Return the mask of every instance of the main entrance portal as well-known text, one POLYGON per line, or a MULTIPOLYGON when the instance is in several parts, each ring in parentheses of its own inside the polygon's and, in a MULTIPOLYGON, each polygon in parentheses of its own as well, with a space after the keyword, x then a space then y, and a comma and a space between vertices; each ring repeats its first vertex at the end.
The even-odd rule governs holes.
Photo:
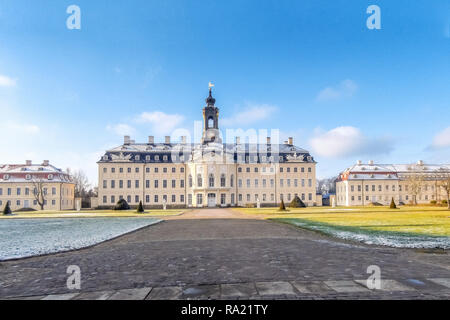
POLYGON ((214 193, 209 193, 208 196, 208 207, 216 207, 216 194, 214 193))

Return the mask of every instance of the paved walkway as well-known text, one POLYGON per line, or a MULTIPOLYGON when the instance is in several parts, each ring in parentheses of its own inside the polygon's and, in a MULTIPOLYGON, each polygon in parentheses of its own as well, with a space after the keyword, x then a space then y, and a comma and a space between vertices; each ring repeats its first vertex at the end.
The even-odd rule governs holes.
POLYGON ((281 298, 315 299, 328 298, 388 298, 450 299, 450 266, 448 253, 438 254, 363 245, 337 240, 288 225, 262 220, 245 220, 241 214, 228 210, 214 209, 210 210, 194 210, 186 214, 93 247, 71 252, 0 263, 0 298, 63 299, 163 299, 281 298), (368 277, 367 267, 371 265, 377 265, 381 268, 382 290, 369 290, 364 286, 368 277), (66 288, 67 277, 66 270, 69 265, 78 265, 81 270, 81 290, 72 291, 66 288), (222 219, 210 219, 219 215, 222 219))

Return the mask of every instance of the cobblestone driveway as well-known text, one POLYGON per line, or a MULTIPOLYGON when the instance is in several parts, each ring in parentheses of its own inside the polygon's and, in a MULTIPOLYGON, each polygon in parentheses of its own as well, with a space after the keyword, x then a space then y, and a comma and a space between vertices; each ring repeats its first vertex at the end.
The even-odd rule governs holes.
POLYGON ((71 252, 0 263, 0 298, 27 297, 53 299, 150 299, 247 298, 397 298, 448 299, 450 295, 450 265, 448 253, 423 253, 419 251, 368 246, 341 241, 287 225, 261 220, 245 220, 239 214, 223 209, 197 210, 93 247, 71 252), (379 265, 383 281, 383 290, 374 292, 365 288, 366 270, 369 265, 379 265), (69 265, 78 265, 81 269, 81 290, 73 292, 66 288, 66 270, 69 265), (218 216, 222 219, 211 219, 218 216))

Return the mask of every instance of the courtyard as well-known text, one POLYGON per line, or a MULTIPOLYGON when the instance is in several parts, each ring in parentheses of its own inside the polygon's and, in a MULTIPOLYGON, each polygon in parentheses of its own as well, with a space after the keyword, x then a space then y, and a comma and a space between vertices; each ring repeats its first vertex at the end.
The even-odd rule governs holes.
POLYGON ((0 299, 178 299, 360 299, 448 299, 450 295, 450 264, 447 250, 408 249, 366 244, 332 237, 324 233, 314 231, 275 220, 270 212, 256 214, 252 210, 216 209, 197 209, 161 218, 161 222, 84 249, 16 260, 1 262, 0 299), (78 265, 81 271, 81 290, 69 290, 66 285, 68 275, 66 271, 69 265, 78 265), (382 284, 381 290, 369 290, 366 285, 368 266, 380 267, 382 284))

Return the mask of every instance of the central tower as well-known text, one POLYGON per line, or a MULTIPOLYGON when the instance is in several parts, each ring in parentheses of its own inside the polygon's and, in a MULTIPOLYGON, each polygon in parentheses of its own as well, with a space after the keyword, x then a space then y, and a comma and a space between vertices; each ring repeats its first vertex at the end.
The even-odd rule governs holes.
POLYGON ((206 100, 206 105, 203 109, 203 118, 204 122, 203 129, 202 142, 203 144, 210 143, 222 143, 222 140, 220 136, 219 126, 218 122, 219 118, 219 109, 215 105, 216 100, 212 96, 212 89, 213 85, 210 83, 209 90, 209 96, 206 100))

